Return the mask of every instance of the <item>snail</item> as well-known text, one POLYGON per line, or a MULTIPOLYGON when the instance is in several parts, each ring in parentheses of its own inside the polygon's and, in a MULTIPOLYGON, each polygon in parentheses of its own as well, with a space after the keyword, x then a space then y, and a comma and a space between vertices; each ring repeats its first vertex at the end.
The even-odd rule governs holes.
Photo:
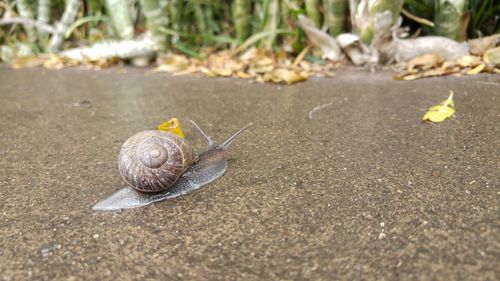
POLYGON ((227 167, 227 147, 246 129, 253 124, 251 123, 240 129, 221 144, 215 144, 212 140, 195 122, 191 122, 204 138, 208 146, 207 150, 198 155, 185 140, 173 134, 162 131, 142 131, 132 136, 124 143, 120 152, 118 164, 120 173, 128 185, 102 201, 98 202, 92 210, 114 210, 139 207, 163 200, 177 197, 195 190, 213 181, 223 175, 227 167))

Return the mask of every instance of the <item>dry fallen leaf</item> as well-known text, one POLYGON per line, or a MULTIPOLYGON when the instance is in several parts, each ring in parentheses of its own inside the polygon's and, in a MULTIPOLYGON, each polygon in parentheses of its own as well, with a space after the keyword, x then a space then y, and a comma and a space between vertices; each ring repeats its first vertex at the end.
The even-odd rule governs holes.
POLYGON ((483 58, 484 61, 489 64, 499 65, 500 63, 500 46, 498 47, 489 49, 484 53, 483 58))
POLYGON ((472 54, 481 56, 482 55, 489 49, 493 48, 499 41, 500 43, 500 34, 496 34, 489 36, 470 40, 467 42, 469 46, 470 52, 472 54))
POLYGON ((177 135, 182 138, 186 137, 185 136, 181 128, 177 118, 173 118, 163 123, 159 125, 158 125, 156 129, 160 131, 164 131, 169 132, 173 134, 177 135))
POLYGON ((204 66, 200 67, 200 72, 207 76, 208 77, 216 77, 218 76, 215 72, 210 69, 206 67, 202 67, 204 66))
POLYGON ((396 76, 396 79, 409 81, 418 79, 422 77, 421 75, 413 74, 407 74, 409 75, 405 75, 398 77, 400 76, 396 76))
POLYGON ((424 55, 411 59, 408 63, 408 71, 411 71, 417 68, 425 70, 428 69, 436 67, 442 64, 443 60, 439 54, 426 54, 428 55, 424 55))
POLYGON ((481 64, 481 57, 468 55, 462 57, 457 60, 458 64, 462 67, 474 67, 480 64, 481 64))
POLYGON ((450 91, 450 95, 449 95, 448 99, 447 99, 438 105, 434 106, 430 108, 429 109, 423 117, 423 121, 440 122, 444 121, 447 118, 451 117, 454 113, 455 111, 454 106, 453 95, 454 95, 453 91, 450 91))
POLYGON ((172 54, 166 57, 160 61, 158 67, 153 70, 156 72, 166 72, 173 73, 182 71, 186 69, 190 66, 190 62, 185 56, 172 54))
POLYGON ((267 73, 263 77, 265 81, 271 81, 277 83, 285 81, 288 84, 292 84, 297 82, 306 80, 309 77, 304 73, 300 73, 294 70, 288 69, 280 68, 267 73))
POLYGON ((237 77, 244 79, 252 78, 253 76, 245 72, 241 71, 237 71, 236 74, 237 77))
MULTIPOLYGON (((293 84, 307 79, 312 76, 319 77, 333 77, 335 68, 339 65, 331 62, 313 63, 303 59, 310 48, 306 48, 296 59, 292 54, 281 51, 277 52, 267 49, 252 47, 239 56, 229 50, 217 51, 213 49, 204 49, 199 52, 205 59, 193 58, 177 54, 169 54, 158 59, 158 65, 152 72, 167 72, 175 76, 200 73, 208 77, 233 77, 247 79, 251 78, 259 82, 268 82, 293 84)), ((93 60, 88 59, 80 60, 69 59, 53 54, 33 57, 25 57, 14 60, 12 64, 13 68, 42 66, 52 69, 59 69, 72 66, 83 66, 87 68, 97 69, 106 68, 123 62, 117 58, 93 60)))
POLYGON ((481 72, 485 69, 485 64, 481 64, 472 69, 466 72, 468 75, 472 75, 477 74, 481 72))
POLYGON ((31 67, 35 67, 43 65, 45 58, 43 58, 36 56, 26 56, 22 57, 16 58, 11 61, 11 67, 15 69, 31 67))
POLYGON ((43 54, 36 56, 22 57, 14 59, 11 63, 12 68, 16 68, 35 67, 42 66, 49 69, 56 69, 56 70, 74 66, 83 66, 87 68, 94 69, 98 69, 107 68, 119 64, 120 60, 116 58, 103 59, 93 60, 87 59, 81 60, 77 60, 71 59, 57 55, 53 54, 43 54))
MULTIPOLYGON (((494 63, 492 64, 486 57, 488 52, 485 54, 484 61, 481 57, 469 55, 463 56, 457 60, 449 61, 445 61, 441 63, 432 63, 438 61, 433 59, 430 55, 418 57, 416 61, 410 61, 407 66, 407 70, 401 72, 393 77, 396 79, 401 80, 413 80, 428 77, 449 75, 458 76, 479 74, 477 73, 486 72, 495 73, 494 63)), ((495 54, 488 58, 490 58, 494 61, 495 54)), ((492 48, 488 51, 494 50, 492 48)))

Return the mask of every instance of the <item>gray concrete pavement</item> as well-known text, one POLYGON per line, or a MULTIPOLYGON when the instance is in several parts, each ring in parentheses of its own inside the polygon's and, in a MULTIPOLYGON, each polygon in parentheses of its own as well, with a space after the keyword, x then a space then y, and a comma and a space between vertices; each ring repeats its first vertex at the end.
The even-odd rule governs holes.
POLYGON ((72 69, 53 71, 38 68, 13 71, 5 66, 0 66, 0 275, 3 280, 180 280, 500 280, 500 274, 500 75, 437 78, 407 82, 393 81, 389 72, 371 74, 362 70, 344 69, 333 79, 314 79, 292 86, 253 83, 246 80, 175 77, 138 69, 90 71, 72 69), (172 116, 179 117, 189 141, 200 150, 204 143, 187 121, 193 118, 217 140, 221 140, 251 120, 255 125, 232 145, 228 171, 223 177, 193 194, 143 208, 112 213, 91 211, 91 206, 124 185, 115 166, 122 141, 139 130, 149 129, 172 116), (456 116, 440 124, 422 124, 421 118, 428 107, 444 100, 450 89, 455 92, 456 116), (309 117, 312 108, 327 105, 309 117))

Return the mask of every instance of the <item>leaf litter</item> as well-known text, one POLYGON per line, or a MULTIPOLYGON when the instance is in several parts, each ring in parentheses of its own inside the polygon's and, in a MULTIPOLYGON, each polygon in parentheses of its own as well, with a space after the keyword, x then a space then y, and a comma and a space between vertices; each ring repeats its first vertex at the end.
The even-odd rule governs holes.
POLYGON ((337 64, 332 63, 318 64, 314 64, 303 59, 309 48, 295 59, 284 52, 274 52, 269 50, 253 47, 238 56, 229 50, 208 54, 206 59, 202 60, 195 58, 189 58, 183 55, 175 54, 168 55, 164 58, 160 59, 158 66, 153 70, 156 72, 167 72, 173 75, 182 75, 199 73, 209 77, 233 77, 245 79, 254 79, 259 82, 265 82, 284 83, 291 84, 306 80, 310 77, 333 77, 337 64))
POLYGON ((404 69, 397 74, 393 77, 398 80, 414 80, 427 77, 451 75, 455 76, 474 75, 482 72, 489 73, 500 73, 500 47, 487 50, 483 56, 467 55, 451 61, 445 61, 437 54, 428 54, 414 58, 407 62, 399 65, 400 69, 404 69))
MULTIPOLYGON (((209 77, 232 77, 244 79, 253 79, 259 82, 267 82, 292 84, 306 80, 311 77, 334 77, 334 72, 339 66, 349 64, 346 57, 336 62, 330 59, 313 61, 308 53, 313 52, 314 41, 308 45, 297 56, 283 51, 274 52, 268 49, 252 47, 245 50, 241 47, 236 49, 215 51, 209 48, 202 50, 199 57, 189 57, 184 55, 171 53, 158 58, 154 72, 166 72, 175 76, 180 75, 201 75, 209 77)), ((430 77, 452 75, 456 76, 473 75, 480 73, 495 73, 500 74, 500 47, 495 47, 499 42, 500 36, 470 40, 469 45, 471 54, 448 60, 438 53, 421 55, 404 62, 400 62, 393 67, 397 73, 394 78, 400 80, 412 80, 430 77)), ((87 57, 80 59, 75 59, 53 54, 44 54, 36 56, 21 57, 11 60, 11 66, 15 68, 42 66, 51 69, 61 69, 67 67, 82 66, 89 69, 101 69, 124 64, 124 60, 116 57, 99 59, 87 57)))
POLYGON ((72 59, 57 55, 53 54, 43 54, 36 56, 26 56, 17 58, 11 61, 11 67, 15 69, 31 67, 37 67, 41 66, 50 69, 55 69, 57 70, 69 67, 82 66, 88 69, 92 69, 96 70, 124 64, 121 60, 117 58, 99 59, 88 59, 80 60, 72 59))
MULTIPOLYGON (((311 77, 331 77, 335 75, 334 71, 340 64, 331 62, 313 63, 304 59, 311 48, 306 47, 300 55, 295 57, 282 51, 276 52, 266 49, 253 47, 238 55, 231 50, 224 50, 216 52, 206 51, 203 59, 172 53, 159 58, 153 72, 166 72, 175 76, 197 74, 209 77, 232 77, 246 79, 254 79, 259 82, 267 82, 292 84, 306 80, 311 77)), ((101 69, 124 64, 120 58, 90 59, 78 60, 52 54, 16 58, 10 62, 13 68, 36 67, 40 66, 50 69, 60 69, 68 67, 82 66, 89 69, 101 69)))

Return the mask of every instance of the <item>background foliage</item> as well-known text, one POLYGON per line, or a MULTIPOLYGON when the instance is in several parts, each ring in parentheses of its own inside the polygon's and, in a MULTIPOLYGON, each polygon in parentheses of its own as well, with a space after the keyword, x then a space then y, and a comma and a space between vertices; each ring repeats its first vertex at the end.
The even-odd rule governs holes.
MULTIPOLYGON (((299 53, 304 47, 304 35, 296 25, 296 16, 301 13, 306 14, 319 27, 326 27, 332 35, 352 31, 351 17, 348 8, 348 3, 359 5, 367 1, 327 0, 320 1, 264 0, 255 1, 241 0, 197 0, 193 1, 181 0, 102 0, 0 0, 0 16, 3 21, 13 18, 26 18, 48 24, 59 30, 61 21, 67 27, 62 29, 60 46, 50 40, 55 38, 33 26, 18 24, 0 25, 0 43, 4 60, 13 55, 19 56, 89 45, 105 39, 130 39, 149 31, 161 51, 173 50, 196 58, 206 50, 233 48, 243 43, 257 46, 283 50, 289 53, 299 53), (77 16, 73 19, 68 18, 68 7, 73 4, 77 16)), ((419 23, 405 16, 403 25, 410 26, 412 32, 423 34, 437 34, 460 40, 488 35, 500 32, 500 2, 495 0, 471 0, 467 1, 453 0, 405 0, 402 8, 415 16, 434 22, 434 27, 419 23)), ((396 6, 400 1, 380 0, 376 2, 380 6, 396 6)))

